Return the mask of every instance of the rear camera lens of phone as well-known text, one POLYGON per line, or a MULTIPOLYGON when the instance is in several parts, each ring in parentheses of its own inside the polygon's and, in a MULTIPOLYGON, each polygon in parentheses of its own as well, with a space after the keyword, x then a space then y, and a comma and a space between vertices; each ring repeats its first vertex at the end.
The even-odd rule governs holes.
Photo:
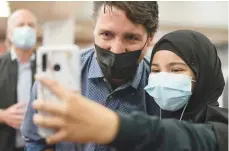
POLYGON ((57 71, 59 71, 61 68, 59 64, 55 64, 54 66, 54 70, 57 71))

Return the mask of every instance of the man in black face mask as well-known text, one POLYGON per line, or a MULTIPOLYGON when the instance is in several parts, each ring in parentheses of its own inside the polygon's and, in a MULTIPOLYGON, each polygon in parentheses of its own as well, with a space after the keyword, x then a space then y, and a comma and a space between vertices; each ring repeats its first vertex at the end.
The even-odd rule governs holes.
POLYGON ((97 61, 103 73, 105 78, 107 79, 109 83, 106 84, 110 85, 109 84, 111 85, 113 90, 117 88, 119 86, 129 81, 133 80, 133 78, 135 75, 138 67, 139 61, 140 60, 138 60, 145 46, 141 49, 139 50, 135 50, 131 52, 115 53, 109 50, 106 50, 102 48, 95 44, 95 48, 97 57, 97 61))
POLYGON ((95 44, 96 58, 98 63, 105 78, 108 82, 108 86, 112 86, 112 90, 114 90, 118 87, 126 83, 133 81, 135 77, 138 67, 142 60, 145 54, 149 44, 152 41, 153 35, 157 28, 158 22, 158 13, 157 6, 156 2, 134 2, 130 3, 124 2, 96 2, 94 6, 94 18, 96 19, 95 26, 95 44), (140 3, 143 5, 138 5, 140 3), (146 5, 148 5, 148 9, 146 5), (147 10, 146 12, 143 10, 147 10), (150 22, 150 18, 152 19, 150 22))
MULTIPOLYGON (((94 48, 82 53, 81 58, 82 63, 81 80, 81 94, 106 106, 112 109, 128 113, 136 110, 146 112, 148 108, 154 108, 151 106, 147 106, 147 101, 145 94, 144 87, 146 86, 150 69, 148 62, 143 58, 149 46, 158 27, 158 7, 157 2, 153 1, 105 1, 95 1, 93 12, 95 26, 94 33, 94 48)), ((31 105, 31 104, 36 98, 36 84, 35 84, 22 128, 22 132, 27 143, 27 150, 37 151, 47 148, 42 138, 37 133, 36 127, 32 121, 32 118, 35 112, 31 105)), ((87 151, 98 150, 96 151, 110 150, 106 146, 91 144, 85 144, 84 150, 87 151)), ((62 150, 74 151, 74 144, 70 143, 69 144, 61 143, 55 146, 55 151, 62 150)))

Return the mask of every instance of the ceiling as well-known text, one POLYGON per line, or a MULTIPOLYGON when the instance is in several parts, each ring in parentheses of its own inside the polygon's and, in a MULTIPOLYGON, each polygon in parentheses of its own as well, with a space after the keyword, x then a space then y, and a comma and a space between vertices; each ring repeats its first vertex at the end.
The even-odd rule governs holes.
POLYGON ((93 3, 89 1, 71 1, 67 2, 53 1, 46 1, 42 2, 30 1, 23 2, 23 1, 16 1, 12 2, 9 2, 10 4, 11 11, 13 11, 19 8, 24 8, 29 9, 34 12, 34 13, 37 17, 40 23, 42 23, 49 20, 64 19, 68 18, 69 17, 74 17, 78 20, 80 21, 84 21, 90 19, 91 10, 92 6, 93 3), (90 8, 88 9, 83 9, 85 8, 90 8))
MULTIPOLYGON (((93 41, 93 27, 91 18, 92 10, 92 1, 71 1, 67 2, 53 1, 45 1, 41 2, 35 1, 10 1, 9 4, 11 11, 12 12, 20 8, 25 8, 31 10, 37 16, 39 24, 42 25, 47 21, 54 20, 63 20, 72 17, 74 17, 76 21, 76 41, 93 41)), ((158 10, 165 13, 159 13, 161 18, 164 18, 160 22, 160 29, 158 33, 157 37, 161 37, 163 34, 172 30, 181 29, 181 28, 185 29, 189 28, 190 29, 194 29, 202 32, 208 36, 212 40, 217 43, 228 43, 228 35, 227 28, 219 26, 210 26, 206 27, 196 26, 201 20, 200 18, 196 24, 193 20, 193 25, 190 24, 186 18, 185 22, 189 25, 183 25, 176 22, 176 24, 168 24, 168 19, 166 21, 166 17, 171 20, 171 16, 166 15, 171 13, 173 10, 168 11, 168 5, 166 8, 166 1, 161 4, 161 9, 165 9, 162 11, 158 10)), ((4 38, 6 29, 6 18, 0 18, 0 38, 4 38)), ((176 2, 180 4, 173 5, 179 7, 183 4, 178 2, 176 2)), ((177 19, 177 20, 182 22, 182 18, 177 19)), ((175 14, 180 15, 180 11, 175 14)), ((183 15, 183 19, 188 17, 184 16, 183 15)), ((190 6, 190 4, 186 4, 190 6)), ((193 16, 194 18, 197 16, 193 16)), ((202 4, 205 5, 207 4, 202 4)))

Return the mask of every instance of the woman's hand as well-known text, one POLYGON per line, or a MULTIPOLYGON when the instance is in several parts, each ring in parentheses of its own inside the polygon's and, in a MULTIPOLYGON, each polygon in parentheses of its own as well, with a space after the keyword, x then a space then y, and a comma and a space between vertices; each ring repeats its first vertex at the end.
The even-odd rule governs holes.
POLYGON ((111 142, 115 137, 117 133, 119 125, 119 119, 117 114, 111 110, 97 103, 82 96, 77 92, 73 92, 65 89, 55 81, 37 77, 37 80, 46 87, 63 102, 58 103, 48 100, 36 100, 33 104, 33 106, 36 110, 52 114, 52 116, 43 116, 39 114, 34 115, 34 123, 41 127, 51 128, 56 130, 56 133, 45 139, 48 144, 54 144, 63 141, 79 142, 81 143, 94 142, 100 144, 106 144, 111 142))

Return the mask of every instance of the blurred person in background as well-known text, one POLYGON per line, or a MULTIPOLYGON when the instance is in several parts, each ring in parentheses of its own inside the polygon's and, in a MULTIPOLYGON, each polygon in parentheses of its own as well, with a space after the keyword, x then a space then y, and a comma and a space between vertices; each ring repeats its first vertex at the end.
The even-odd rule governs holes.
POLYGON ((36 34, 37 30, 37 20, 33 13, 28 10, 24 9, 20 9, 12 13, 12 15, 8 19, 8 23, 6 41, 7 46, 9 50, 0 57, 0 72, 1 70, 0 79, 0 151, 24 151, 24 142, 21 135, 20 131, 20 127, 22 123, 26 109, 26 105, 29 101, 32 84, 34 80, 34 76, 36 68, 35 65, 35 58, 34 49, 36 45, 37 38, 36 34))
MULTIPOLYGON (((113 2, 115 1, 96 1, 94 4, 94 48, 86 51, 81 54, 81 64, 82 68, 81 75, 81 85, 82 95, 97 101, 101 104, 111 109, 127 113, 138 110, 138 111, 147 112, 147 100, 144 89, 146 85, 149 72, 149 62, 144 57, 149 46, 158 27, 158 6, 156 1, 150 1, 146 2, 142 1, 129 2, 121 1, 113 2)), ((39 136, 36 125, 33 124, 32 117, 36 111, 32 108, 31 103, 36 99, 37 89, 36 91, 36 82, 33 89, 32 95, 21 130, 27 143, 26 148, 27 151, 40 151, 48 148, 52 148, 57 151, 61 151, 65 150, 70 151, 75 151, 75 143, 62 142, 52 146, 46 146, 44 139, 39 136)), ((92 143, 90 143, 85 145, 84 150, 89 151, 95 150, 100 151, 113 150, 103 145, 99 145, 92 143)))
POLYGON ((61 104, 46 100, 36 100, 33 104, 36 109, 43 112, 47 112, 53 115, 52 117, 43 116, 38 114, 34 115, 34 122, 40 126, 55 129, 56 132, 45 140, 50 144, 57 143, 60 141, 84 142, 95 142, 99 144, 106 144, 114 147, 119 151, 150 151, 154 150, 161 151, 228 151, 228 109, 219 107, 218 98, 222 94, 225 84, 224 78, 222 73, 221 62, 217 54, 217 50, 207 37, 198 32, 187 30, 179 30, 165 35, 156 44, 152 52, 150 64, 151 64, 151 72, 149 76, 148 85, 144 88, 151 97, 151 106, 157 106, 151 111, 155 116, 150 116, 145 113, 138 112, 127 114, 113 111, 81 95, 65 89, 55 81, 50 80, 43 77, 37 77, 40 81, 62 100, 61 104))

